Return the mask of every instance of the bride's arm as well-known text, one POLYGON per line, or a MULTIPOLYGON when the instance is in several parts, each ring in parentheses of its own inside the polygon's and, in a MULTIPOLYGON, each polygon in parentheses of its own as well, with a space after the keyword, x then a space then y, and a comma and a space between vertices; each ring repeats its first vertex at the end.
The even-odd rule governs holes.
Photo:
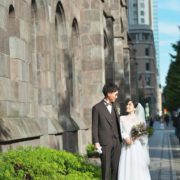
POLYGON ((125 120, 121 115, 120 119, 120 123, 121 135, 124 142, 129 145, 133 143, 133 142, 126 129, 126 127, 124 121, 125 120))

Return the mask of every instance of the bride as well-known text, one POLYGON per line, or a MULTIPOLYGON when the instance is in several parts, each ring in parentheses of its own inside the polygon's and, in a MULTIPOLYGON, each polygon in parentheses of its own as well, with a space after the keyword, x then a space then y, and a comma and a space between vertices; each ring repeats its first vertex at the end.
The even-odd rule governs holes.
POLYGON ((131 137, 131 130, 133 126, 139 124, 139 123, 143 123, 147 122, 145 120, 144 109, 141 104, 133 100, 128 100, 128 102, 126 108, 128 115, 120 117, 121 134, 123 139, 123 143, 121 153, 119 165, 118 176, 118 180, 149 180, 151 179, 149 169, 149 164, 150 162, 148 148, 148 139, 146 135, 144 135, 134 140, 131 137))

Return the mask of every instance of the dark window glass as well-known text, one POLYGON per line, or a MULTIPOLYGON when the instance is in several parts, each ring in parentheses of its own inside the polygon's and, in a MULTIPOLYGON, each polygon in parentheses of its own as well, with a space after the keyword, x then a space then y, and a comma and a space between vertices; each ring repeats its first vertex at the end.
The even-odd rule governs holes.
POLYGON ((144 23, 145 22, 143 17, 142 19, 141 17, 141 23, 144 23))
POLYGON ((149 56, 149 48, 145 48, 145 55, 148 56, 149 56))
POLYGON ((146 71, 149 71, 150 69, 150 63, 146 63, 146 71))
POLYGON ((151 76, 149 75, 147 75, 145 76, 146 86, 150 86, 151 84, 151 76))
POLYGON ((140 14, 143 15, 144 15, 144 11, 141 11, 140 14))

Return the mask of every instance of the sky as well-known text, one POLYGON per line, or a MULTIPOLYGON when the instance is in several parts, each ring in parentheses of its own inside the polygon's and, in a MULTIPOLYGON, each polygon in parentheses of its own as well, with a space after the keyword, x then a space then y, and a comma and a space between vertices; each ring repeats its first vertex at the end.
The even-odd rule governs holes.
POLYGON ((180 38, 180 32, 178 26, 180 26, 180 0, 158 0, 158 8, 159 24, 158 22, 159 28, 159 47, 160 59, 159 57, 160 65, 160 81, 162 86, 164 87, 166 83, 165 81, 169 67, 170 61, 171 63, 171 58, 169 54, 175 54, 174 50, 172 48, 171 44, 176 43, 180 38))

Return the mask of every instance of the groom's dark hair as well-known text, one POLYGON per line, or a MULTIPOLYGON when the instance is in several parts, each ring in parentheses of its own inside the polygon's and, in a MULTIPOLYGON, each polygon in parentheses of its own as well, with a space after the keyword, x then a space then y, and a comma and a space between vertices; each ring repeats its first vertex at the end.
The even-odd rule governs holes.
POLYGON ((107 96, 108 93, 112 93, 118 91, 119 89, 117 85, 113 83, 106 83, 103 88, 102 91, 105 97, 106 96, 107 96))

